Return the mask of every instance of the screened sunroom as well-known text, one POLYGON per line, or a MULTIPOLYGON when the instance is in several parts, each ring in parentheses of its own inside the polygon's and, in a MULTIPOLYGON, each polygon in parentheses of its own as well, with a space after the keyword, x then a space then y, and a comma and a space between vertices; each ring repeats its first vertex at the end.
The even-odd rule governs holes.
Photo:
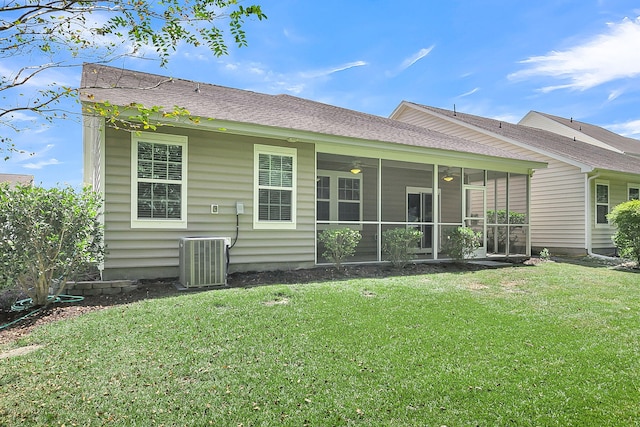
MULTIPOLYGON (((474 253, 475 258, 525 256, 530 255, 529 236, 529 174, 499 171, 439 164, 433 164, 323 153, 318 153, 316 176, 316 228, 318 234, 329 228, 348 227, 359 231, 362 236, 355 255, 346 262, 379 262, 386 261, 382 248, 385 231, 396 228, 414 228, 423 233, 420 241, 413 250, 416 262, 451 258, 443 249, 443 242, 453 230, 460 226, 469 227, 481 233, 481 247, 474 253)), ((316 239, 317 264, 329 262, 322 255, 324 251, 323 244, 316 239)))

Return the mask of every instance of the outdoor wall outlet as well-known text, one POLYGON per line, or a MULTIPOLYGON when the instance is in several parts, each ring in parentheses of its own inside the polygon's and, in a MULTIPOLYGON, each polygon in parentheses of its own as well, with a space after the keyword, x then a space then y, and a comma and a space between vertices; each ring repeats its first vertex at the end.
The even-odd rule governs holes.
POLYGON ((219 212, 219 205, 217 204, 211 204, 211 214, 218 214, 219 212))
POLYGON ((244 204, 240 202, 236 202, 236 212, 238 215, 243 214, 244 214, 244 204))

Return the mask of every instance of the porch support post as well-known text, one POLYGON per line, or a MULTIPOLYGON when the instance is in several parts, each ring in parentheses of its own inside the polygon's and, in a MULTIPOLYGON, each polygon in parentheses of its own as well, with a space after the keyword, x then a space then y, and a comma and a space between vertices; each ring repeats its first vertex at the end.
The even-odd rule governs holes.
POLYGON ((381 251, 382 229, 382 159, 378 158, 377 198, 377 234, 378 238, 376 239, 377 247, 377 261, 380 262, 382 261, 381 251))
POLYGON ((439 246, 440 239, 439 238, 439 224, 440 220, 439 215, 440 210, 439 205, 440 198, 439 195, 439 165, 434 164, 433 173, 434 175, 432 180, 433 184, 433 228, 433 240, 432 244, 433 250, 433 259, 436 260, 438 259, 439 246))

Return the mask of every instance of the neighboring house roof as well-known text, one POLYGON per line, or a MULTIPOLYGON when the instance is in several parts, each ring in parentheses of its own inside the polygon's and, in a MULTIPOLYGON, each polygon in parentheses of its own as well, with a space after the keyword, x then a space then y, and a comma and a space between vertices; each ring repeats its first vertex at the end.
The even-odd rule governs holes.
POLYGON ((488 146, 391 119, 342 108, 287 95, 271 95, 185 80, 94 64, 84 64, 81 85, 81 101, 86 102, 109 102, 114 105, 126 106, 139 102, 147 107, 156 106, 171 108, 178 106, 187 109, 192 116, 292 130, 371 141, 379 141, 449 151, 469 153, 516 160, 535 161, 525 155, 510 153, 488 146))
POLYGON ((548 131, 536 128, 444 109, 403 101, 404 105, 430 112, 447 120, 453 121, 464 124, 484 133, 489 133, 500 139, 517 144, 580 167, 586 172, 596 169, 627 173, 640 174, 640 158, 628 155, 589 144, 548 131))
POLYGON ((574 135, 576 139, 581 140, 581 134, 583 134, 611 146, 628 154, 640 155, 640 140, 635 139, 622 136, 606 129, 598 126, 575 120, 571 118, 568 119, 541 112, 533 111, 531 112, 537 114, 563 125, 576 131, 574 135))
POLYGON ((4 183, 8 182, 12 186, 19 184, 25 184, 30 185, 33 183, 34 177, 33 175, 15 174, 0 174, 0 183, 4 183))

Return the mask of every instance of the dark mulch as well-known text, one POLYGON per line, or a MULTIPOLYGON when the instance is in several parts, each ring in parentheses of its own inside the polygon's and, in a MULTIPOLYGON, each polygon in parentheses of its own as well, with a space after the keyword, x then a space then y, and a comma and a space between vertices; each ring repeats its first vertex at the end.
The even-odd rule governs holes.
MULTIPOLYGON (((332 267, 281 271, 235 273, 228 276, 228 287, 247 287, 277 284, 309 283, 362 278, 375 278, 446 272, 462 272, 488 268, 475 264, 443 263, 425 263, 406 266, 403 270, 393 269, 386 265, 350 265, 339 271, 332 267)), ((70 318, 109 307, 147 299, 162 298, 190 292, 200 292, 213 289, 205 289, 182 291, 175 286, 176 279, 141 280, 132 292, 112 295, 86 296, 81 302, 55 304, 9 327, 0 330, 0 345, 11 343, 28 334, 36 327, 40 325, 70 318)), ((10 311, 10 307, 17 299, 24 298, 14 291, 6 291, 0 295, 0 327, 17 319, 27 313, 10 311)))

